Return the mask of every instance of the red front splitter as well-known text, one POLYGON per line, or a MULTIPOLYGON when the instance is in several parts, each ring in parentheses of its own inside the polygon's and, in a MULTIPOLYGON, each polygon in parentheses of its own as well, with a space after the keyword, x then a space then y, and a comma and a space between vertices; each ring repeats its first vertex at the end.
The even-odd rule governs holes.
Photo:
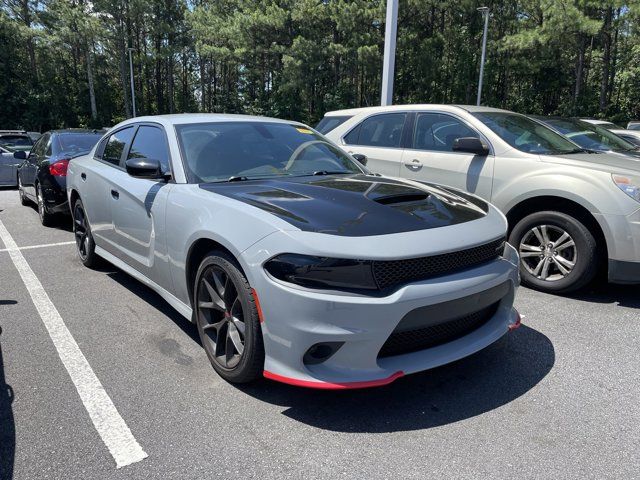
POLYGON ((376 387, 387 385, 404 375, 404 371, 399 371, 388 377, 380 379, 367 381, 353 382, 336 383, 316 381, 301 380, 279 375, 265 370, 263 374, 265 378, 287 384, 302 387, 318 389, 335 390, 356 389, 376 387))

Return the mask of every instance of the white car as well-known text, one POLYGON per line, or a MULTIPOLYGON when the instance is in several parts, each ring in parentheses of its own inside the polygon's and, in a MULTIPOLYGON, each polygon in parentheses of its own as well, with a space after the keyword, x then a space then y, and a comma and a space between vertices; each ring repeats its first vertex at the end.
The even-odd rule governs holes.
POLYGON ((600 267, 608 268, 609 281, 619 283, 640 283, 640 163, 631 157, 587 152, 565 137, 534 120, 512 112, 484 107, 443 105, 401 105, 386 107, 374 107, 329 112, 317 126, 318 130, 350 153, 366 155, 369 168, 384 175, 447 185, 473 193, 493 203, 506 214, 510 225, 509 240, 520 252, 522 281, 526 284, 548 292, 566 292, 580 288, 593 279, 600 267))
POLYGON ((632 126, 638 126, 637 122, 630 122, 627 129, 623 129, 623 128, 611 122, 606 121, 602 120, 592 119, 581 119, 584 121, 596 125, 603 127, 619 136, 625 140, 635 145, 640 146, 640 130, 637 128, 632 128, 632 126))

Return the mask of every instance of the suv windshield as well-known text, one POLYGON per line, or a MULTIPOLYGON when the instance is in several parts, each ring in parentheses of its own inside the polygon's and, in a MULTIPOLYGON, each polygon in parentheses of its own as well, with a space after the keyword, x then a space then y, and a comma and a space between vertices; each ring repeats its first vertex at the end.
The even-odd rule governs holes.
POLYGON ((28 135, 2 135, 0 138, 0 145, 11 148, 13 150, 30 150, 33 145, 33 141, 31 139, 28 135))
POLYGON ((540 118, 541 121, 549 125, 583 148, 600 151, 616 150, 617 151, 627 151, 634 150, 638 148, 610 131, 598 125, 591 124, 577 119, 540 118))
POLYGON ((546 155, 575 153, 583 151, 576 145, 551 129, 523 115, 501 112, 478 112, 473 114, 477 118, 511 146, 523 152, 546 155))
POLYGON ((255 122, 236 122, 188 124, 175 126, 179 141, 189 174, 191 183, 231 181, 290 176, 361 173, 365 171, 341 150, 310 129, 302 126, 283 123, 255 122))

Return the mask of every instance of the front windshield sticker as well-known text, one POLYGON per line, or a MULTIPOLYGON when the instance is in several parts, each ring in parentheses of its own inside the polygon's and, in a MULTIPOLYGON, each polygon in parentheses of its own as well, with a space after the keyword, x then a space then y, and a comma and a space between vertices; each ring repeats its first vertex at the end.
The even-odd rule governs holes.
POLYGON ((313 132, 309 129, 300 127, 296 127, 296 130, 301 133, 306 134, 312 134, 313 132))

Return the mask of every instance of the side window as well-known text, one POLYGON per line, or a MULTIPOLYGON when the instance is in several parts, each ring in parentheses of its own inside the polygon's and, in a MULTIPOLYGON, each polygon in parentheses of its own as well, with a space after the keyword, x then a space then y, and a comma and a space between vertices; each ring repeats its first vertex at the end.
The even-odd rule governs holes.
POLYGON ((131 141, 134 131, 134 127, 132 126, 118 131, 108 137, 102 156, 102 160, 113 165, 118 166, 120 162, 125 146, 131 141))
POLYGON ((128 155, 128 159, 135 158, 141 158, 159 160, 164 173, 170 171, 169 164, 169 154, 164 134, 161 128, 157 127, 143 125, 139 127, 134 139, 128 155))
POLYGON ((390 113, 388 114, 375 115, 365 120, 345 137, 345 142, 349 144, 366 146, 400 148, 404 122, 407 114, 405 113, 390 113))
POLYGON ((40 156, 44 155, 46 148, 50 138, 50 134, 44 134, 38 141, 32 150, 32 151, 35 155, 40 156))
POLYGON ((52 154, 53 145, 53 141, 57 139, 57 137, 52 135, 47 143, 46 148, 45 156, 50 157, 52 154))
POLYGON ((466 137, 479 137, 479 135, 459 120, 449 115, 433 113, 422 113, 417 116, 414 133, 413 148, 418 149, 434 151, 442 151, 451 152, 454 141, 459 138, 466 137))

